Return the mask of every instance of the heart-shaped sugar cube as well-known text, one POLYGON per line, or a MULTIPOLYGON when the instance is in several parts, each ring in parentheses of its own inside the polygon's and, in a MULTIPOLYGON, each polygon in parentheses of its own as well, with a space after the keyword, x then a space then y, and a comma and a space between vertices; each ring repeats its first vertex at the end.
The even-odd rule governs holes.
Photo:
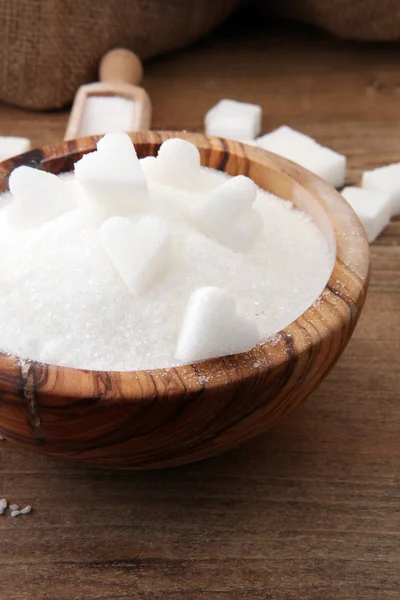
POLYGON ((128 135, 124 133, 111 133, 106 135, 97 143, 97 151, 85 155, 75 165, 75 178, 90 196, 93 203, 109 214, 130 214, 139 209, 146 208, 149 197, 146 181, 133 145, 128 135))
POLYGON ((200 165, 200 155, 198 150, 195 145, 185 140, 177 138, 173 138, 165 141, 160 148, 157 157, 147 157, 141 161, 142 167, 148 180, 167 185, 178 189, 189 190, 194 190, 198 187, 201 172, 200 165))
POLYGON ((257 188, 253 181, 247 177, 240 175, 230 179, 212 191, 197 208, 194 217, 203 233, 212 239, 238 252, 243 252, 248 250, 262 229, 263 225, 261 214, 252 207, 257 194, 257 188))
POLYGON ((255 323, 236 314, 235 300, 226 290, 216 287, 201 287, 192 293, 187 304, 176 350, 175 357, 183 363, 190 363, 211 358, 245 352, 254 347, 259 342, 259 333, 255 323))
POLYGON ((135 224, 125 217, 113 217, 105 221, 100 228, 100 237, 103 245, 116 269, 132 295, 136 296, 146 291, 161 273, 166 264, 170 253, 171 239, 167 221, 155 216, 146 216, 135 224))
POLYGON ((20 228, 36 227, 47 221, 55 218, 65 212, 76 208, 75 200, 69 182, 63 181, 53 174, 26 166, 20 166, 13 170, 9 178, 9 187, 14 199, 7 208, 7 217, 11 225, 20 228))

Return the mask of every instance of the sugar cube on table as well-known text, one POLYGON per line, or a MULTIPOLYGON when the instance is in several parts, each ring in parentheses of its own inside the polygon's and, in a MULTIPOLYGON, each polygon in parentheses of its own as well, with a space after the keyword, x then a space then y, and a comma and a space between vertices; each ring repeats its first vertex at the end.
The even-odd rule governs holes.
POLYGON ((256 143, 262 148, 280 155, 302 166, 320 177, 334 187, 340 187, 344 184, 346 167, 346 157, 326 147, 320 145, 312 138, 292 129, 287 126, 283 126, 275 130, 258 138, 256 143))
POLYGON ((25 514, 30 514, 32 511, 32 507, 29 505, 28 505, 21 509, 20 514, 27 515, 25 514))
POLYGON ((206 135, 222 137, 239 141, 250 140, 254 140, 261 131, 262 110, 261 106, 249 103, 240 102, 228 99, 222 99, 213 107, 208 111, 205 117, 205 131, 206 135))
POLYGON ((116 269, 132 295, 137 296, 146 291, 162 273, 170 254, 171 238, 168 225, 162 218, 154 216, 148 216, 141 219, 136 223, 132 223, 127 217, 113 217, 105 221, 100 228, 100 237, 104 247, 116 269))
POLYGON ((201 174, 200 163, 200 156, 199 151, 194 144, 179 138, 174 138, 165 141, 161 146, 156 157, 149 157, 142 159, 141 164, 143 171, 148 179, 179 189, 195 189, 198 187, 201 174))
POLYGON ((394 216, 400 215, 400 163, 396 163, 377 168, 363 173, 361 182, 362 188, 369 190, 379 191, 385 194, 389 194, 391 203, 391 215, 394 216))
POLYGON ((29 139, 23 137, 5 136, 0 136, 0 161, 8 160, 7 159, 25 152, 29 150, 31 144, 29 139))
POLYGON ((47 221, 55 218, 67 211, 76 208, 75 200, 67 183, 53 174, 26 166, 20 166, 13 170, 9 178, 9 187, 13 197, 11 204, 6 208, 8 221, 17 228, 25 228, 36 227, 47 221))
POLYGON ((237 315, 235 299, 224 289, 210 286, 196 289, 190 296, 186 308, 175 354, 177 360, 187 363, 248 351, 258 343, 259 337, 257 326, 254 322, 237 315))
POLYGON ((257 194, 257 188, 253 181, 247 177, 240 175, 228 180, 213 191, 199 204, 195 216, 199 227, 207 236, 237 252, 244 252, 251 246, 257 236, 261 232, 263 225, 262 216, 252 207, 257 194))
POLYGON ((109 133, 99 140, 96 151, 85 155, 75 165, 75 179, 91 197, 94 204, 109 214, 129 214, 140 208, 146 207, 149 197, 147 184, 133 144, 128 135, 124 133, 109 133))
POLYGON ((374 241, 388 224, 391 217, 391 195, 386 193, 349 186, 344 188, 341 193, 356 213, 363 225, 366 232, 369 243, 374 241))

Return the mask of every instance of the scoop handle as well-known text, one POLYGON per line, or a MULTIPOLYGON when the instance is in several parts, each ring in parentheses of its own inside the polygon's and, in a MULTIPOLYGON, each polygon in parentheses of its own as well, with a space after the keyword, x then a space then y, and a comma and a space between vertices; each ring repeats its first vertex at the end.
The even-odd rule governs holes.
POLYGON ((99 68, 99 78, 101 82, 108 83, 125 83, 137 86, 141 83, 143 76, 143 66, 138 56, 130 50, 122 48, 117 48, 111 50, 105 54, 101 60, 99 68))

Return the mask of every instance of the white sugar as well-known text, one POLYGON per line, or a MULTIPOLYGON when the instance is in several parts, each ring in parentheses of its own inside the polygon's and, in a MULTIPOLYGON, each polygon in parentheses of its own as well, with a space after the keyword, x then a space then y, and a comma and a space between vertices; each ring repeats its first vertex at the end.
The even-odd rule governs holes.
POLYGON ((25 152, 29 150, 31 144, 29 139, 21 137, 7 136, 0 136, 0 161, 2 161, 25 152))
POLYGON ((312 138, 287 126, 282 126, 277 129, 260 137, 256 140, 257 144, 262 148, 280 155, 300 165, 314 173, 326 181, 334 187, 340 187, 344 184, 346 165, 346 157, 336 152, 331 149, 320 145, 312 138))
POLYGON ((373 170, 364 172, 362 176, 362 188, 375 192, 381 192, 390 196, 391 208, 391 215, 396 216, 400 215, 400 162, 377 168, 373 170))
MULTIPOLYGON (((99 216, 90 203, 78 203, 76 208, 28 229, 20 230, 9 223, 4 210, 0 210, 0 255, 2 259, 0 274, 0 338, 2 350, 33 359, 80 368, 104 370, 125 370, 167 367, 179 364, 175 354, 185 312, 192 293, 198 288, 214 286, 225 290, 235 301, 237 316, 256 324, 261 339, 265 340, 298 317, 319 295, 331 273, 334 257, 323 236, 309 217, 294 209, 291 204, 260 190, 251 208, 258 213, 263 225, 243 251, 234 251, 197 226, 196 212, 213 191, 227 180, 226 175, 202 168, 196 190, 178 189, 159 181, 148 181, 150 199, 148 203, 139 203, 128 217, 134 227, 146 217, 166 220, 171 240, 170 253, 158 276, 137 296, 132 294, 101 242, 100 227, 111 215, 99 216)), ((0 206, 10 203, 10 194, 4 194, 0 206)))
POLYGON ((183 362, 189 363, 200 360, 251 350, 259 342, 259 335, 255 319, 249 320, 237 315, 234 297, 225 290, 217 287, 208 286, 195 289, 188 300, 178 341, 175 356, 183 362))
POLYGON ((223 99, 208 111, 205 117, 205 130, 207 135, 224 137, 229 139, 238 140, 254 140, 261 130, 262 109, 261 106, 228 99, 223 99))
POLYGON ((135 109, 135 101, 117 96, 89 96, 86 101, 79 129, 79 136, 86 136, 110 132, 127 131, 135 130, 134 115, 139 112, 135 109))
POLYGON ((369 190, 350 186, 344 188, 341 193, 351 206, 358 216, 363 225, 367 235, 368 240, 371 244, 377 238, 390 221, 392 205, 390 194, 381 192, 374 190, 369 190))

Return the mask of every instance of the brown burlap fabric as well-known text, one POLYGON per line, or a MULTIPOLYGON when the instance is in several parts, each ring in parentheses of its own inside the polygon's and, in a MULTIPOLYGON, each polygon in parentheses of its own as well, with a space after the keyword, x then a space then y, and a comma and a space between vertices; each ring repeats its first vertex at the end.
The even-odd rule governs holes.
POLYGON ((294 18, 321 26, 341 36, 356 39, 388 40, 400 38, 400 0, 0 0, 0 100, 23 107, 38 109, 58 108, 69 103, 80 85, 96 79, 98 62, 107 50, 119 46, 131 48, 144 58, 181 47, 200 37, 220 23, 234 10, 240 6, 244 9, 250 4, 266 15, 274 14, 294 18))
POLYGON ((57 108, 69 103, 80 85, 97 79, 97 66, 102 55, 111 48, 121 46, 130 48, 144 58, 183 46, 200 37, 222 21, 240 4, 240 0, 0 0, 0 100, 24 107, 38 109, 57 108))
POLYGON ((254 0, 255 4, 266 14, 273 14, 298 20, 319 26, 341 37, 357 40, 387 41, 400 39, 400 0, 268 0, 254 0))

